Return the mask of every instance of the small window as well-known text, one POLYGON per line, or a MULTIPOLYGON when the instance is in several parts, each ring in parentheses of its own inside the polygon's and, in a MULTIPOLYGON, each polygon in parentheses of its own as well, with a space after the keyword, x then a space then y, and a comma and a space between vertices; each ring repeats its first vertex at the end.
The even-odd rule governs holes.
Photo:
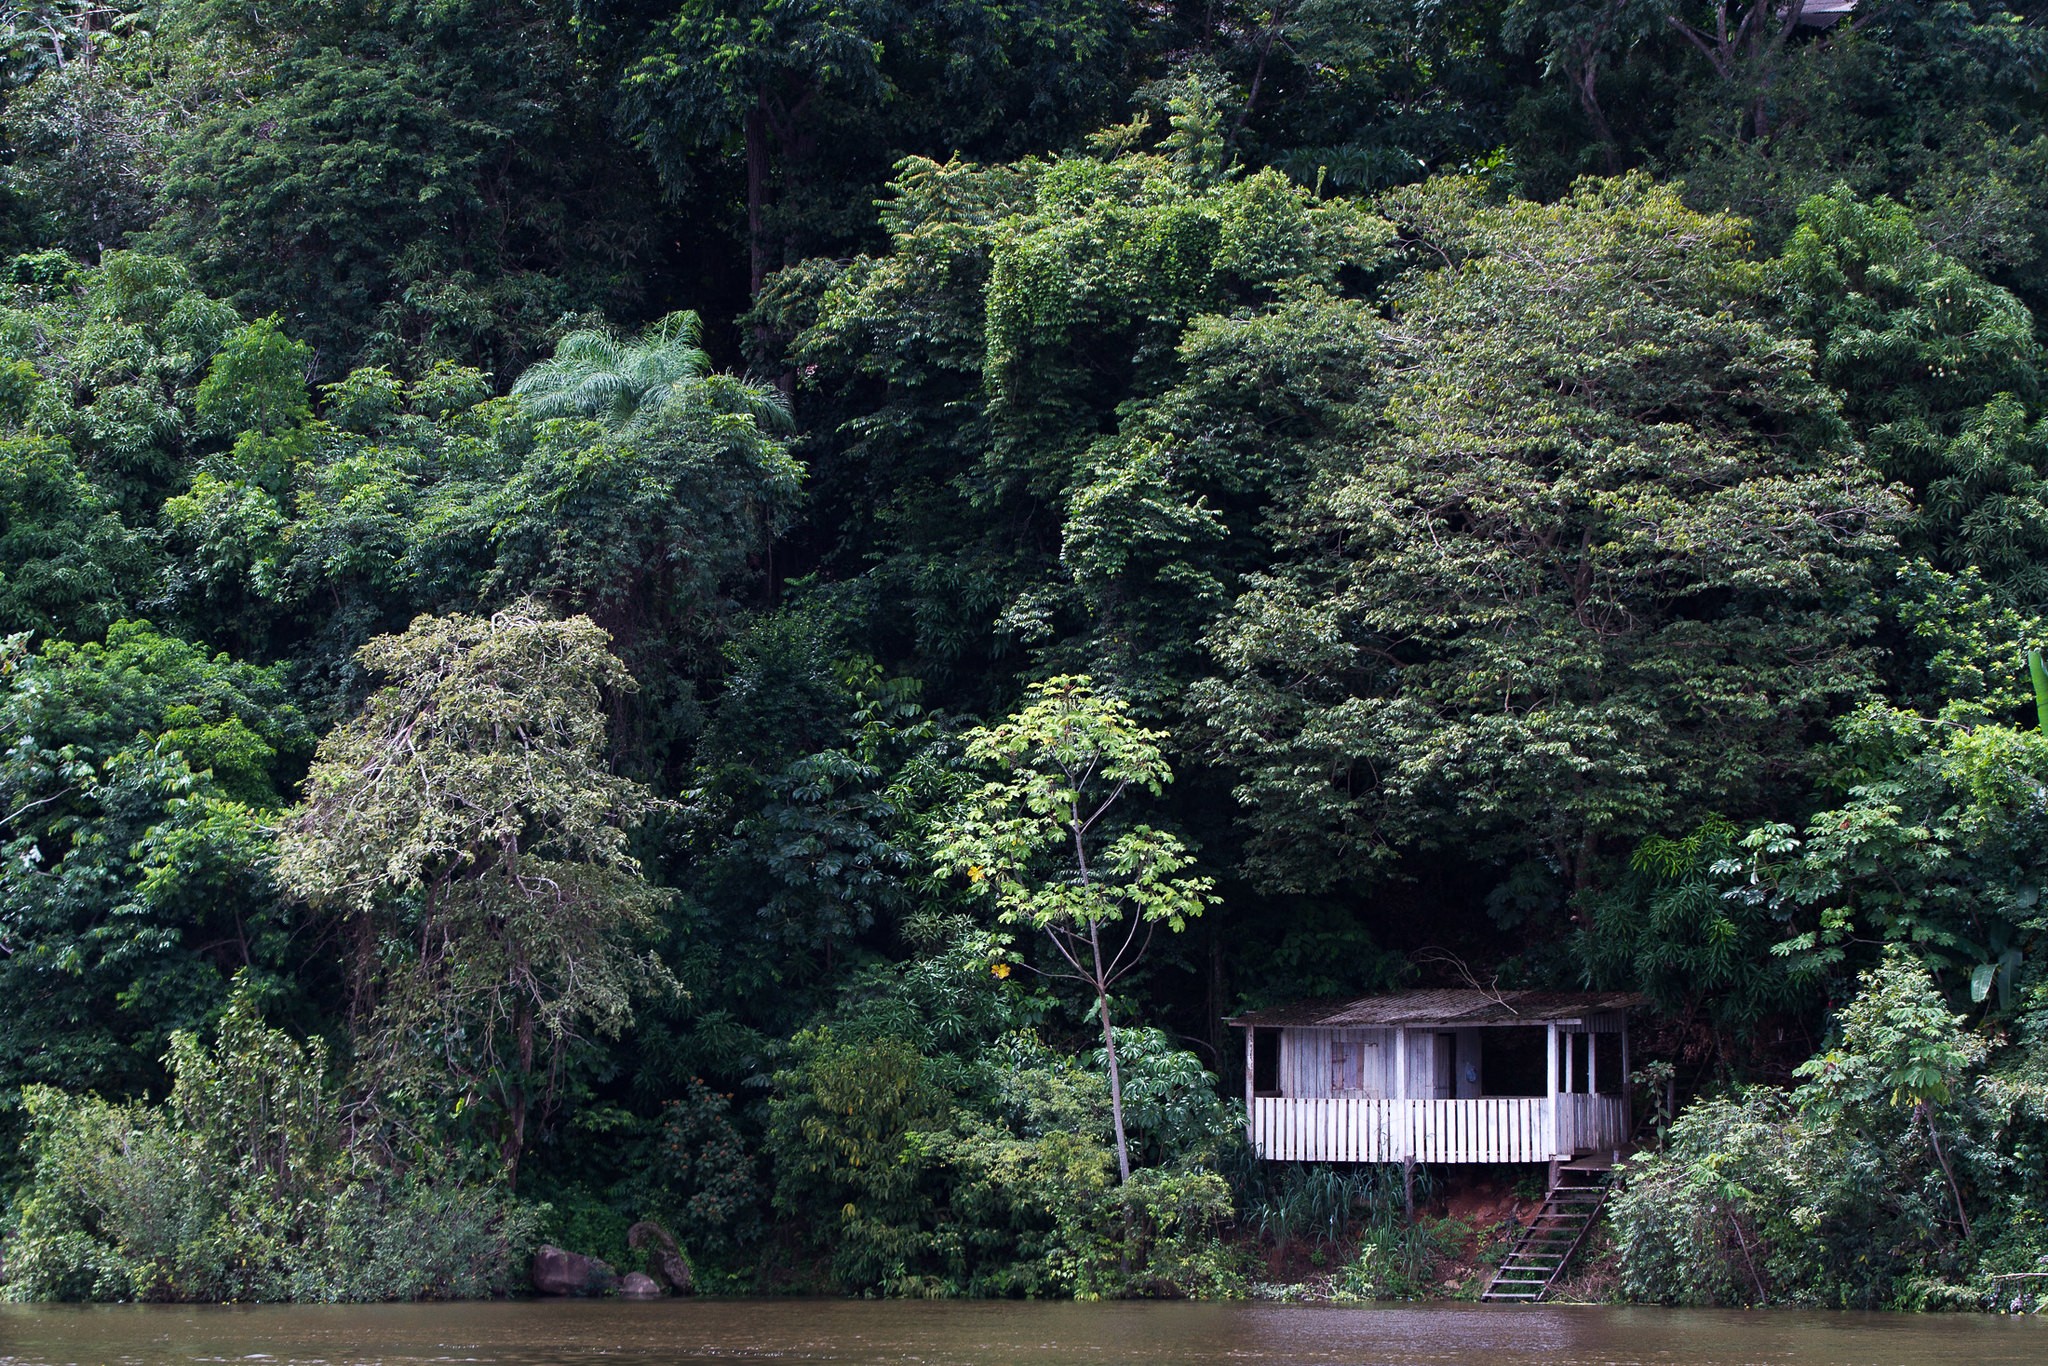
POLYGON ((1547 1030, 1540 1027, 1507 1026, 1487 1028, 1479 1032, 1479 1066, 1484 1085, 1481 1095, 1489 1097, 1520 1097, 1543 1096, 1548 1093, 1546 1051, 1548 1044, 1547 1030))
POLYGON ((1271 1028, 1253 1031, 1252 1088, 1255 1095, 1274 1096, 1279 1094, 1281 1033, 1271 1028))
POLYGON ((1454 1099, 1459 1095, 1457 1035, 1453 1033, 1437 1033, 1434 1042, 1432 1092, 1434 1097, 1440 1099, 1454 1099))
POLYGON ((1560 1044, 1565 1053, 1568 1069, 1565 1075, 1563 1090, 1575 1094, 1586 1094, 1591 1090, 1588 1081, 1591 1062, 1590 1041, 1599 1036, 1574 1032, 1560 1033, 1560 1044))
POLYGON ((1356 1092, 1362 1089, 1362 1047, 1357 1041, 1334 1040, 1330 1047, 1331 1069, 1330 1090, 1334 1093, 1356 1092))
POLYGON ((1618 1033, 1599 1033, 1588 1036, 1593 1042, 1594 1078, 1594 1090, 1600 1095, 1618 1095, 1622 1093, 1625 1079, 1622 1073, 1622 1036, 1618 1033))

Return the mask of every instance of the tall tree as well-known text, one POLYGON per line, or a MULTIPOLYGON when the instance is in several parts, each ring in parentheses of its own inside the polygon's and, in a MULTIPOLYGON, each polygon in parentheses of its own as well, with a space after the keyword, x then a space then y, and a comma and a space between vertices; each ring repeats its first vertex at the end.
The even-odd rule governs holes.
POLYGON ((270 979, 300 969, 289 942, 291 921, 268 876, 269 825, 313 743, 276 670, 236 663, 139 622, 116 621, 100 642, 47 641, 31 652, 22 636, 0 641, 0 998, 0 1113, 13 1114, 21 1085, 38 1081, 132 1096, 161 1081, 161 1059, 172 1031, 200 1026, 224 1002, 233 973, 247 967, 270 979))
POLYGON ((365 667, 391 678, 355 717, 322 740, 301 805, 280 835, 279 879, 336 924, 350 962, 353 1020, 368 1079, 390 1089, 400 1067, 430 1053, 464 1098, 484 1101, 499 1113, 498 1142, 508 1180, 515 1179, 536 1101, 546 1104, 568 1042, 586 1027, 615 1035, 631 1020, 634 993, 666 979, 658 961, 632 948, 662 900, 628 850, 629 830, 658 805, 651 793, 607 767, 604 694, 633 687, 600 630, 586 618, 552 619, 531 603, 518 603, 489 617, 422 617, 403 635, 380 637, 359 652, 365 667))
POLYGON ((1637 177, 1583 184, 1564 203, 1488 205, 1470 182, 1438 181, 1387 203, 1426 262, 1395 288, 1379 424, 1323 449, 1305 499, 1281 515, 1286 552, 1273 572, 1254 576, 1214 638, 1220 676, 1199 687, 1218 758, 1234 766, 1258 864, 1275 886, 1316 889, 1362 859, 1437 846, 1450 828, 1465 849, 1550 870, 1566 891, 1586 888, 1615 843, 1717 811, 1755 811, 1807 764, 1811 727, 1871 686, 1862 594, 1902 507, 1859 459, 1829 394, 1809 376, 1809 351, 1760 318, 1764 277, 1738 221, 1694 214, 1670 191, 1637 177))
POLYGON ((1845 411, 1879 472, 1912 488, 1917 506, 1903 537, 1906 547, 1955 572, 1972 566, 2020 603, 2048 602, 2048 427, 2042 423, 2042 354, 2033 318, 2019 299, 1931 244, 1906 207, 1887 199, 1866 203, 1841 186, 1802 205, 1797 227, 1780 261, 1787 316, 1816 344, 1818 375, 1843 393, 1845 411))
POLYGON ((1199 641, 1238 574, 1265 561, 1264 511, 1303 476, 1303 442, 1322 435, 1328 410, 1350 402, 1371 336, 1365 306, 1347 297, 1385 261, 1390 226, 1345 200, 1320 201, 1276 172, 1231 176, 1220 162, 1220 126, 1184 82, 1168 99, 1168 132, 1156 151, 1133 147, 1155 133, 1149 118, 1105 134, 1101 154, 1006 166, 906 162, 883 208, 892 250, 823 272, 789 273, 770 289, 808 319, 789 356, 806 375, 814 554, 828 575, 864 581, 887 639, 906 641, 934 685, 963 683, 1025 646, 1041 670, 1114 676, 1128 701, 1149 708, 1207 667, 1199 641))
POLYGON ((165 211, 151 239, 192 262, 250 313, 279 312, 292 332, 314 345, 320 376, 337 378, 358 362, 418 367, 448 358, 506 374, 518 371, 568 312, 630 313, 663 273, 668 241, 658 235, 657 191, 631 150, 604 129, 598 76, 580 56, 562 8, 551 0, 417 4, 404 0, 295 0, 255 7, 218 0, 179 0, 165 7, 159 47, 170 70, 152 87, 176 112, 163 179, 165 211))
POLYGON ((139 601, 154 565, 146 540, 128 528, 85 477, 63 443, 45 440, 0 437, 0 635, 24 630, 39 635, 97 635, 139 601))
POLYGON ((1165 736, 1135 724, 1122 700, 1098 693, 1086 676, 1060 676, 1031 687, 1025 707, 1003 723, 969 732, 964 746, 968 761, 998 775, 942 822, 933 837, 933 854, 943 869, 964 876, 971 891, 994 904, 1000 924, 1042 932, 1054 955, 1039 971, 1084 985, 1094 998, 1106 1055, 1120 1176, 1128 1181, 1131 1169, 1124 1117, 1122 1079, 1110 1002, 1111 989, 1137 967, 1160 926, 1177 933, 1216 901, 1213 879, 1194 873, 1192 856, 1176 835, 1148 825, 1127 823, 1118 807, 1127 794, 1160 795, 1172 776, 1158 745, 1165 736))
POLYGON ((626 122, 672 190, 688 188, 704 160, 735 155, 742 164, 750 294, 758 294, 769 273, 816 250, 838 250, 871 230, 865 206, 888 168, 905 154, 945 156, 961 150, 1011 156, 1053 143, 1111 108, 1113 81, 1125 59, 1130 22, 1123 6, 1104 0, 1028 0, 1022 5, 976 0, 937 5, 882 0, 580 0, 582 31, 610 51, 619 69, 626 122))

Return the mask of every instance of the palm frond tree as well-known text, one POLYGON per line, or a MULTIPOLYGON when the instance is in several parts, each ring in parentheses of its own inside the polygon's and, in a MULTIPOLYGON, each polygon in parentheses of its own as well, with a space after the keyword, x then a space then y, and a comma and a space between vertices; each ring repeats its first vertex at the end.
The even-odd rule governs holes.
POLYGON ((595 417, 618 430, 646 423, 665 410, 681 407, 747 414, 763 429, 780 430, 790 425, 787 407, 772 388, 748 380, 714 374, 701 344, 702 322, 693 311, 678 311, 653 324, 631 342, 606 329, 581 329, 562 336, 553 356, 530 367, 515 383, 511 392, 539 417, 595 417))

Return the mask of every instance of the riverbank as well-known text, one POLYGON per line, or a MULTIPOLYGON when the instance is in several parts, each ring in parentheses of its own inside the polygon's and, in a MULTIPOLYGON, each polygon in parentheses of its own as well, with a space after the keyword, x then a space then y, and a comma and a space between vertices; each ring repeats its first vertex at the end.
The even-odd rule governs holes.
POLYGON ((137 1366, 180 1366, 203 1359, 344 1360, 364 1366, 408 1366, 457 1357, 478 1366, 549 1366, 601 1357, 612 1366, 670 1366, 683 1362, 794 1358, 855 1366, 1041 1366, 1368 1366, 1394 1362, 1444 1366, 1756 1366, 1859 1366, 1874 1359, 1946 1366, 2032 1362, 2048 1357, 2048 1321, 1874 1314, 1773 1313, 1555 1306, 974 1302, 821 1300, 675 1300, 644 1304, 590 1301, 340 1307, 0 1306, 0 1366, 75 1366, 117 1360, 137 1366))

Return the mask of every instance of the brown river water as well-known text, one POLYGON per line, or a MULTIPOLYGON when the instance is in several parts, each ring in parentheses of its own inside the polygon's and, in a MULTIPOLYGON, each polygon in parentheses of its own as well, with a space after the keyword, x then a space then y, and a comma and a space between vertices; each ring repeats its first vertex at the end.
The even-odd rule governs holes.
POLYGON ((2048 1318, 1696 1311, 1555 1306, 973 1303, 694 1300, 659 1303, 539 1302, 351 1307, 0 1306, 0 1366, 183 1366, 188 1363, 294 1366, 555 1366, 559 1363, 816 1362, 885 1366, 1089 1366, 1101 1363, 1255 1366, 1265 1363, 1460 1363, 1619 1366, 1635 1363, 1791 1363, 1797 1366, 1881 1366, 1888 1363, 2025 1363, 2048 1366, 2048 1318))

